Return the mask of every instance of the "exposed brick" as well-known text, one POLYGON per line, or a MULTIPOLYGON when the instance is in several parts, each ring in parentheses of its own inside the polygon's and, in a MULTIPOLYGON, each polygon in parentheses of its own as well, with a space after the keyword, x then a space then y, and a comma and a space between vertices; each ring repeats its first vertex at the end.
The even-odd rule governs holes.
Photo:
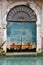
POLYGON ((42 36, 41 43, 41 49, 43 49, 43 38, 42 36))

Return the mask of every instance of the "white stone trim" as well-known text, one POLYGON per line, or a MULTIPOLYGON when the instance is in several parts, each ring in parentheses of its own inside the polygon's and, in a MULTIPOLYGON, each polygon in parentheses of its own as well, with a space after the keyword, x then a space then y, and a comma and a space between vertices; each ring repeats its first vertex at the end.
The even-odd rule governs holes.
MULTIPOLYGON (((3 34, 4 32, 3 42, 6 41, 6 34, 6 29, 4 29, 3 34)), ((3 50, 5 51, 6 54, 6 42, 5 43, 3 46, 3 50)))

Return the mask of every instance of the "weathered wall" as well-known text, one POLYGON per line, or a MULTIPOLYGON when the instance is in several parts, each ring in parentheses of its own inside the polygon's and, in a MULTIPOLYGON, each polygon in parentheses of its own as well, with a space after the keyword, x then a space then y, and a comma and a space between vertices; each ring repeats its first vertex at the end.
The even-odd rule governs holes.
POLYGON ((42 38, 41 43, 41 47, 43 51, 43 3, 42 5, 42 16, 41 20, 42 18, 41 29, 41 36, 42 38))
MULTIPOLYGON (((32 4, 32 2, 34 3, 33 6, 35 6, 35 8, 39 11, 39 15, 41 16, 39 18, 40 18, 40 21, 41 23, 38 24, 37 26, 38 26, 38 29, 40 27, 40 31, 37 32, 40 32, 40 35, 39 35, 41 38, 43 40, 43 1, 42 0, 40 1, 40 0, 32 1, 32 0, 30 1, 30 0, 0 0, 0 44, 2 44, 4 40, 5 41, 6 40, 6 35, 5 34, 6 34, 6 22, 5 22, 5 17, 7 17, 5 15, 7 15, 8 12, 8 9, 10 9, 11 6, 12 6, 13 3, 16 3, 16 2, 18 3, 19 2, 22 1, 22 2, 24 1, 27 2, 28 6, 30 2, 32 4), (17 1, 19 1, 17 2, 17 1)), ((42 42, 41 46, 42 46, 43 49, 43 45, 42 44, 43 44, 43 41, 42 42)), ((39 45, 38 47, 40 46, 40 44, 38 44, 39 45)), ((38 42, 39 43, 40 41, 38 42)), ((31 6, 31 7, 33 7, 31 6)), ((37 34, 38 35, 38 34, 37 34)), ((5 47, 4 48, 5 48, 5 47)))

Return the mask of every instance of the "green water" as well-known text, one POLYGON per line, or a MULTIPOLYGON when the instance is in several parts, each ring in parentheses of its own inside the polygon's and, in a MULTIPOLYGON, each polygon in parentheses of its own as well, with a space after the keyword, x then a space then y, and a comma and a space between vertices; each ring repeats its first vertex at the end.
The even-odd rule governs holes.
POLYGON ((9 58, 0 58, 0 65, 43 65, 43 58, 39 57, 41 58, 37 57, 13 57, 9 58))

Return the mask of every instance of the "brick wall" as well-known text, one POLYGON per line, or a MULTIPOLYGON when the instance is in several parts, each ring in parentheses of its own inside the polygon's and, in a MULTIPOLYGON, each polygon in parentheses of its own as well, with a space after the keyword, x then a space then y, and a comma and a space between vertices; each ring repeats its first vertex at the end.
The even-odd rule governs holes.
POLYGON ((41 43, 41 49, 43 49, 43 38, 42 36, 41 43))

